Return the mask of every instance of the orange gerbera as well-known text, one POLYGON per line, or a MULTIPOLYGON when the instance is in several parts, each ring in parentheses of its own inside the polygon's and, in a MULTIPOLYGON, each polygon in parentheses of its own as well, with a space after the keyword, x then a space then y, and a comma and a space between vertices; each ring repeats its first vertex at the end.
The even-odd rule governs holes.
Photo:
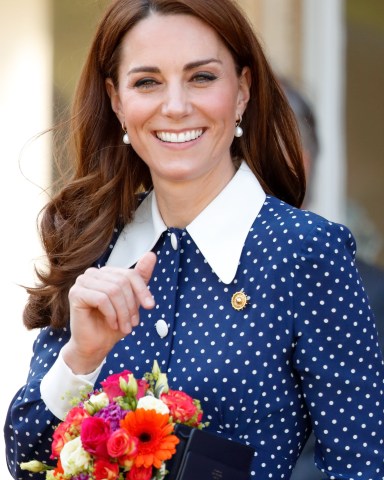
POLYGON ((134 460, 135 466, 148 468, 152 466, 159 469, 164 461, 170 459, 176 450, 176 446, 179 442, 178 436, 173 435, 173 424, 169 422, 169 415, 159 413, 154 410, 147 410, 139 408, 137 410, 128 412, 121 422, 121 427, 127 431, 132 436, 136 437, 138 440, 137 454, 134 460))

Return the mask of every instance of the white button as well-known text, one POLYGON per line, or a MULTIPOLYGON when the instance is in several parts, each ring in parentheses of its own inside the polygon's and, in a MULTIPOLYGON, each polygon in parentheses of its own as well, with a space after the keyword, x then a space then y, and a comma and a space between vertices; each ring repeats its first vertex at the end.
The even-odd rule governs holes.
POLYGON ((160 337, 163 338, 168 334, 168 327, 166 322, 164 321, 166 320, 160 319, 162 320, 158 320, 155 325, 156 329, 157 332, 160 337))
POLYGON ((171 243, 174 250, 177 250, 178 248, 178 241, 177 237, 175 233, 172 233, 171 236, 171 243))

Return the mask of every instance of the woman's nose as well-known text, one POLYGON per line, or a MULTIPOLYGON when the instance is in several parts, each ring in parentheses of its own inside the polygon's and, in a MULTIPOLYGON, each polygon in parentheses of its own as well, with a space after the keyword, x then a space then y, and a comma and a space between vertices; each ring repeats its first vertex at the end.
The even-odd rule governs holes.
POLYGON ((177 118, 182 117, 189 114, 191 110, 191 105, 188 94, 185 87, 181 85, 176 85, 174 84, 169 86, 165 93, 165 97, 162 106, 162 114, 168 116, 177 118))

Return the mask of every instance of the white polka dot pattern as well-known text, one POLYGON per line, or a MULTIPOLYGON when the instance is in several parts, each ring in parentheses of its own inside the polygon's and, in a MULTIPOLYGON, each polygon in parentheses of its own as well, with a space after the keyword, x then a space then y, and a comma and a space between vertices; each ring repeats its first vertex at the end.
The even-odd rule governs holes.
MULTIPOLYGON (((150 368, 154 358, 167 373, 172 388, 184 390, 200 399, 212 431, 253 445, 256 450, 251 477, 259 480, 288 479, 299 454, 312 428, 317 436, 317 464, 331 479, 384 479, 383 410, 384 371, 373 318, 358 274, 354 265, 354 240, 347 229, 308 212, 297 210, 269 196, 246 239, 235 280, 227 286, 218 279, 186 231, 171 229, 161 237, 155 248, 158 260, 150 286, 157 305, 152 311, 142 311, 140 327, 116 345, 101 373, 100 380, 109 374, 127 368, 139 375, 150 368), (249 298, 244 310, 235 310, 231 304, 232 294, 242 290, 249 298), (168 331, 162 339, 156 331, 156 324, 160 319, 166 323, 168 331)), ((68 331, 54 332, 45 328, 36 341, 28 382, 13 400, 6 423, 7 455, 10 468, 17 479, 30 478, 28 474, 17 469, 16 463, 33 457, 48 460, 50 447, 48 437, 57 421, 41 402, 38 385, 68 338, 68 331)))

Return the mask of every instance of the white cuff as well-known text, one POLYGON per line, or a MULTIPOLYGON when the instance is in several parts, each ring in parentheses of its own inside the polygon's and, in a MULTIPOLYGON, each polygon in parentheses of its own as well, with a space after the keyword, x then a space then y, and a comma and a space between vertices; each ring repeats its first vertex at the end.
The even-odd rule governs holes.
POLYGON ((105 360, 91 373, 84 375, 75 375, 65 362, 60 352, 57 359, 50 369, 43 378, 40 385, 40 391, 41 397, 50 411, 60 420, 64 420, 66 414, 73 406, 69 401, 74 397, 79 396, 83 388, 89 386, 93 387, 105 362, 105 360))

